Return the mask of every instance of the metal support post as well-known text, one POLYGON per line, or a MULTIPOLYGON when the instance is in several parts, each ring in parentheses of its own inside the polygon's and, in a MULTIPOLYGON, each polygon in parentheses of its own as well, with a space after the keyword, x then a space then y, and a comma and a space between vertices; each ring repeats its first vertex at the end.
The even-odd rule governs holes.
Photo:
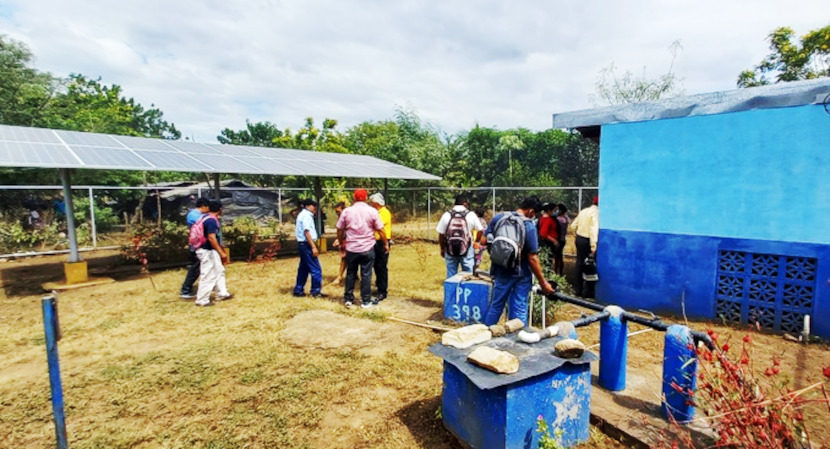
POLYGON ((97 249, 97 237, 95 217, 94 204, 94 199, 93 190, 90 186, 89 191, 89 203, 91 227, 91 234, 93 249, 97 249))
POLYGON ((282 224, 282 189, 278 189, 278 219, 281 226, 282 224))
POLYGON ((74 208, 71 190, 71 177, 69 169, 61 168, 59 170, 63 188, 63 192, 65 207, 65 213, 67 224, 67 232, 69 240, 70 250, 70 258, 69 262, 78 262, 81 260, 79 255, 74 218, 74 208))
POLYGON ((57 309, 57 302, 55 296, 51 295, 42 298, 42 304, 46 342, 47 358, 51 391, 51 396, 57 443, 56 445, 58 449, 68 449, 63 398, 57 343, 60 339, 60 333, 57 309))
POLYGON ((580 211, 582 208, 582 188, 579 188, 578 191, 578 204, 577 211, 580 211))
POLYGON ((661 405, 661 410, 664 417, 669 420, 669 413, 678 422, 690 421, 694 416, 694 407, 691 399, 696 388, 697 368, 697 361, 693 336, 689 328, 682 325, 670 325, 667 330, 665 336, 663 374, 663 385, 662 392, 665 400, 661 405))
POLYGON ((610 391, 620 391, 625 389, 626 381, 627 349, 628 344, 627 337, 627 321, 624 316, 624 310, 617 306, 609 306, 604 309, 610 315, 600 322, 600 361, 598 378, 600 386, 610 391))

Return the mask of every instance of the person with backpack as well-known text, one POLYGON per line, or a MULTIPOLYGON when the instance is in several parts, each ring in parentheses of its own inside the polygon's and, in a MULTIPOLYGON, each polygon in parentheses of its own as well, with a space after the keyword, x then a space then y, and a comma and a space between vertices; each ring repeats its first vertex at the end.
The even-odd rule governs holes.
POLYGON ((463 271, 473 273, 475 261, 475 251, 473 241, 473 231, 478 231, 481 235, 480 243, 484 243, 484 228, 475 212, 469 210, 469 202, 466 195, 461 194, 456 196, 453 208, 443 214, 436 227, 438 233, 441 256, 445 259, 447 271, 447 278, 454 276, 458 271, 458 266, 461 265, 463 271))
POLYGON ((533 274, 537 278, 543 294, 554 293, 554 288, 545 278, 537 255, 539 247, 536 227, 532 220, 541 210, 541 204, 537 196, 531 196, 523 200, 516 211, 497 214, 490 222, 485 233, 491 260, 491 275, 494 280, 493 295, 489 310, 484 320, 485 325, 497 324, 506 304, 508 308, 508 319, 518 318, 526 325, 528 321, 528 296, 531 290, 533 274))
POLYGON ((189 239, 190 245, 197 248, 196 253, 199 259, 200 272, 199 281, 195 304, 199 306, 210 306, 214 304, 210 300, 211 293, 215 290, 217 293, 215 299, 218 301, 231 299, 233 295, 227 291, 224 266, 230 262, 229 255, 225 248, 221 244, 221 231, 220 218, 222 211, 222 203, 218 200, 210 200, 208 207, 208 213, 203 215, 199 219, 191 228, 189 239))
MULTIPOLYGON (((196 296, 193 290, 194 284, 199 277, 200 273, 199 259, 196 253, 197 248, 193 247, 192 245, 188 245, 190 262, 188 266, 187 273, 180 290, 180 298, 185 299, 194 299, 196 296)), ((186 216, 186 220, 189 230, 205 214, 208 212, 209 201, 205 198, 200 198, 195 201, 194 208, 190 209, 186 216)))

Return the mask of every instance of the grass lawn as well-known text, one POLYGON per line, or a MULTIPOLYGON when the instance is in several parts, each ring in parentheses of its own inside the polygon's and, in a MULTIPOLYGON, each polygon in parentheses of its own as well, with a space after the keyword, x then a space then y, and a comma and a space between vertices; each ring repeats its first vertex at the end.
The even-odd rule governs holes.
MULTIPOLYGON (((425 349, 441 337, 429 330, 384 320, 388 315, 422 322, 441 319, 443 264, 435 244, 415 243, 394 246, 390 261, 390 298, 375 310, 346 310, 342 305, 342 288, 324 286, 332 300, 291 297, 298 260, 293 258, 253 264, 238 262, 227 267, 228 287, 237 297, 204 309, 176 297, 185 271, 181 269, 153 273, 153 281, 137 275, 112 284, 66 292, 60 295, 59 310, 63 337, 59 346, 70 448, 80 448, 267 448, 340 447, 347 448, 461 447, 443 427, 440 420, 441 361, 425 349)), ((3 332, 0 342, 0 446, 12 448, 55 447, 45 354, 40 295, 0 297, 3 332)), ((337 253, 321 255, 326 284, 334 277, 338 264, 337 253)), ((588 447, 618 447, 594 430, 588 447)), ((7 292, 12 284, 32 282, 26 279, 3 279, 7 292)))

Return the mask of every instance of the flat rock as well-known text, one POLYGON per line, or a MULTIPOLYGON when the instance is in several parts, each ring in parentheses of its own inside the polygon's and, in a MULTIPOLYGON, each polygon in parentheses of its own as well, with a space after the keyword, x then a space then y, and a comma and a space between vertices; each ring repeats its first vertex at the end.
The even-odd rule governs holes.
POLYGON ((561 358, 577 358, 582 356, 586 348, 584 344, 578 340, 572 339, 564 339, 554 344, 554 354, 561 358))
POLYGON ((508 352, 495 349, 490 347, 482 346, 471 352, 467 357, 468 361, 491 371, 504 374, 512 374, 518 372, 520 364, 518 357, 508 352))
POLYGON ((508 321, 504 323, 504 327, 507 333, 512 333, 517 331, 525 327, 524 322, 520 319, 516 318, 508 321))
POLYGON ((474 324, 446 332, 442 336, 442 344, 460 349, 464 349, 479 343, 492 339, 492 333, 486 325, 480 324, 474 324))

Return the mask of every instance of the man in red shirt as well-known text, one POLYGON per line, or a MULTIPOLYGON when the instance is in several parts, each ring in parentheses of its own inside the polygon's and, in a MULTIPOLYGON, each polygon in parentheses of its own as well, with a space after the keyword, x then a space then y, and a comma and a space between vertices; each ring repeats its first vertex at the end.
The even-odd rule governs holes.
POLYGON ((555 255, 560 245, 558 237, 558 223, 553 213, 557 207, 555 203, 545 203, 542 207, 542 215, 539 221, 539 242, 541 246, 551 248, 549 261, 545 261, 545 267, 554 268, 555 255))

